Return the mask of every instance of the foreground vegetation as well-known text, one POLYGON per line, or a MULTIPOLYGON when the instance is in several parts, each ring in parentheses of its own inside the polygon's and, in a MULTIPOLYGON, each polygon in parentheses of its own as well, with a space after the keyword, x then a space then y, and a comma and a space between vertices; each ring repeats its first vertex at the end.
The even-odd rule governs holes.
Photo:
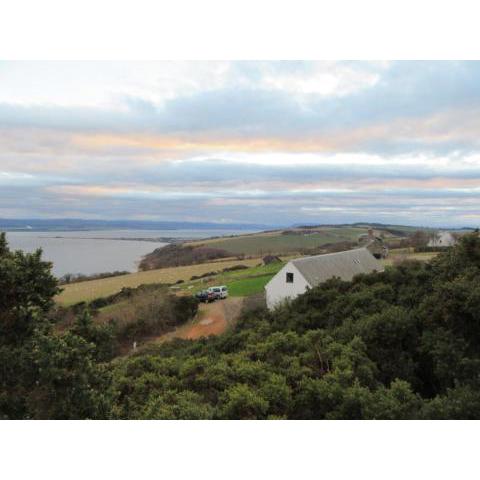
POLYGON ((459 244, 426 263, 410 261, 388 268, 385 272, 359 276, 349 283, 334 278, 270 313, 262 308, 244 313, 235 329, 220 336, 193 341, 179 340, 152 346, 128 357, 113 358, 110 335, 105 326, 93 324, 87 313, 80 315, 69 329, 55 330, 50 314, 57 285, 39 254, 11 253, 0 236, 0 362, 2 370, 0 398, 0 414, 5 418, 66 418, 277 419, 373 419, 480 418, 480 240, 478 232, 463 237, 459 244))

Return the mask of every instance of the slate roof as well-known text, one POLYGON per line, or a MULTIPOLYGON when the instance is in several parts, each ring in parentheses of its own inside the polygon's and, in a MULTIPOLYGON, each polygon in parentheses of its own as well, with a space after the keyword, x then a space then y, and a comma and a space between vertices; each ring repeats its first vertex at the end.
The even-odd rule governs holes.
POLYGON ((342 252, 319 255, 292 260, 292 264, 298 269, 308 283, 313 287, 333 277, 338 277, 345 281, 349 281, 356 275, 362 273, 370 273, 374 271, 383 272, 385 267, 365 248, 360 248, 342 252))

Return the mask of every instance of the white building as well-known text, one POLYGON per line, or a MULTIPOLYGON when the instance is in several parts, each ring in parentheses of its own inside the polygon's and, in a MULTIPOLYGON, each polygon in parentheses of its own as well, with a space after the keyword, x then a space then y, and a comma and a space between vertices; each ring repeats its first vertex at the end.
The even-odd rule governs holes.
POLYGON ((265 287, 267 308, 271 309, 287 299, 293 299, 307 290, 331 278, 336 277, 346 281, 351 280, 355 275, 363 273, 380 272, 384 270, 383 266, 365 247, 348 251, 301 258, 289 261, 270 281, 265 287))
POLYGON ((443 232, 439 232, 433 235, 428 244, 429 247, 448 247, 456 245, 456 239, 450 232, 444 231, 443 232))

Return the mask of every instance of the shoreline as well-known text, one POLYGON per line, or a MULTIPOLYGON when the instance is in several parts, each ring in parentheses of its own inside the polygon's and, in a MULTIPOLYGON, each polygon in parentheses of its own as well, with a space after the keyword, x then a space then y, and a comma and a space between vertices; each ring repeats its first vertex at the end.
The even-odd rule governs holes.
POLYGON ((187 238, 165 237, 151 237, 153 238, 145 237, 88 237, 58 236, 45 236, 44 238, 50 239, 81 240, 98 240, 121 241, 139 241, 155 243, 183 243, 195 240, 192 238, 187 238))

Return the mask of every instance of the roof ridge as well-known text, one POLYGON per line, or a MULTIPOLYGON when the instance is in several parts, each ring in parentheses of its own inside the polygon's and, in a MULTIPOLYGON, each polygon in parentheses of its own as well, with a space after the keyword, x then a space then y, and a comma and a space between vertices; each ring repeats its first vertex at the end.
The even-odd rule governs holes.
POLYGON ((336 255, 349 253, 352 252, 364 250, 370 253, 366 247, 364 246, 365 247, 360 247, 348 250, 338 252, 334 252, 323 254, 309 256, 305 257, 301 257, 294 259, 291 260, 292 263, 299 261, 309 260, 310 259, 322 257, 332 256, 336 255))

